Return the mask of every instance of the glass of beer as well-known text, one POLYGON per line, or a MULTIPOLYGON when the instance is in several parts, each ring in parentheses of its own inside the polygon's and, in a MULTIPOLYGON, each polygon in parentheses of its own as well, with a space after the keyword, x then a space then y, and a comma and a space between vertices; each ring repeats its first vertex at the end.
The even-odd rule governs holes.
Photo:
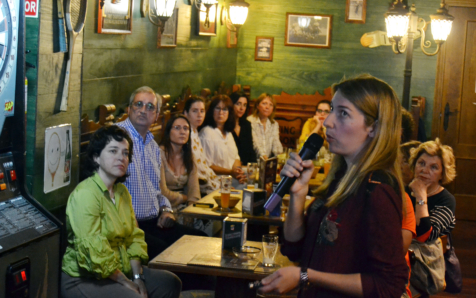
POLYGON ((229 206, 230 197, 232 182, 232 176, 230 175, 225 175, 221 176, 221 187, 220 191, 221 195, 221 211, 230 211, 229 206))
POLYGON ((278 250, 278 236, 276 235, 268 234, 262 236, 263 254, 263 265, 266 267, 274 267, 276 255, 278 250))

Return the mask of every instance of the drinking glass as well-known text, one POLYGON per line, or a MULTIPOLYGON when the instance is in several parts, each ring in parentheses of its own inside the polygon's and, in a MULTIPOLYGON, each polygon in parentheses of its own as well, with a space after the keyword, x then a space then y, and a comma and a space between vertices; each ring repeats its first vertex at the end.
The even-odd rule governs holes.
POLYGON ((262 236, 263 254, 263 265, 266 267, 273 267, 275 263, 275 259, 278 249, 278 236, 276 235, 268 234, 262 236))
POLYGON ((258 171, 258 167, 257 163, 251 163, 251 162, 247 164, 247 184, 250 185, 254 185, 257 177, 256 178, 258 171))
POLYGON ((232 176, 230 175, 224 175, 222 176, 221 177, 221 186, 220 190, 221 196, 221 210, 224 211, 229 211, 229 203, 231 190, 232 182, 232 176))

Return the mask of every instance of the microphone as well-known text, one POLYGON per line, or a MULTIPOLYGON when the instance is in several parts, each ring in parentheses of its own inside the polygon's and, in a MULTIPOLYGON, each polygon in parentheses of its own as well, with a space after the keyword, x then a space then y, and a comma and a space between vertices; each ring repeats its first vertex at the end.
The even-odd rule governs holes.
MULTIPOLYGON (((291 177, 284 177, 280 182, 263 207, 270 212, 270 214, 278 208, 278 205, 282 200, 285 194, 289 193, 289 190, 294 183, 298 177, 289 178, 291 177)), ((307 139, 299 153, 299 155, 303 160, 307 160, 312 158, 316 156, 323 144, 324 140, 322 137, 314 133, 307 139)))

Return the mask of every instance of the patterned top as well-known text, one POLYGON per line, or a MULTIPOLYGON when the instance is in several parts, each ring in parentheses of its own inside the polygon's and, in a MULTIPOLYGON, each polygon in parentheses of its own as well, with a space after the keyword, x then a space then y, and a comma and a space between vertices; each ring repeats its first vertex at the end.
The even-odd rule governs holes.
POLYGON ((202 147, 198 132, 192 129, 191 138, 193 156, 196 167, 198 171, 198 178, 200 182, 200 189, 201 193, 206 193, 208 194, 219 188, 220 184, 217 176, 214 171, 210 168, 210 164, 208 160, 202 147))
POLYGON ((283 151, 283 147, 280 141, 279 134, 279 125, 276 120, 273 124, 268 118, 266 125, 266 130, 258 117, 251 115, 246 119, 251 123, 252 129, 253 146, 256 152, 259 157, 265 156, 270 157, 272 153, 275 155, 281 154, 283 151))
POLYGON ((128 132, 133 142, 133 155, 127 171, 128 177, 124 184, 128 189, 132 197, 132 202, 137 219, 142 220, 151 219, 159 216, 160 207, 165 206, 171 208, 170 202, 161 192, 160 186, 161 174, 161 160, 159 147, 155 141, 151 132, 147 132, 145 143, 141 135, 135 129, 129 119, 117 124, 128 132))
POLYGON ((175 206, 186 202, 182 202, 182 193, 186 195, 188 202, 193 202, 197 201, 201 199, 199 187, 197 171, 197 166, 193 167, 190 175, 186 172, 185 174, 177 176, 171 168, 166 160, 165 153, 161 148, 160 150, 162 161, 162 172, 164 179, 161 180, 161 188, 163 195, 167 197, 171 203, 175 206))
POLYGON ((144 232, 136 226, 136 222, 129 192, 123 184, 119 183, 113 185, 115 204, 110 196, 107 188, 99 175, 96 173, 79 184, 71 194, 68 200, 66 211, 66 224, 68 245, 62 261, 62 271, 73 277, 86 277, 100 279, 105 279, 118 269, 131 278, 132 272, 129 259, 140 259, 143 265, 148 263, 147 246, 144 239, 144 232))
POLYGON ((226 132, 225 138, 218 128, 213 128, 210 126, 206 126, 200 131, 199 135, 203 148, 209 162, 214 165, 227 169, 232 169, 233 165, 235 161, 240 159, 236 145, 232 135, 230 132, 226 132))

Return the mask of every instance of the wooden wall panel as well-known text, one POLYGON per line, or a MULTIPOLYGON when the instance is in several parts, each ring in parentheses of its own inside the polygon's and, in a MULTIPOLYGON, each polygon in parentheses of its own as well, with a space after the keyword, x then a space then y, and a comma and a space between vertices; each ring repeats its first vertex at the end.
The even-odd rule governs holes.
MULTIPOLYGON (((383 15, 388 7, 388 1, 367 0, 367 15, 365 24, 344 23, 346 0, 331 0, 316 1, 312 0, 294 1, 249 0, 250 6, 248 19, 240 31, 237 60, 237 84, 252 85, 251 97, 255 98, 264 92, 279 94, 283 91, 292 94, 298 92, 302 94, 312 94, 318 90, 321 94, 324 89, 346 77, 362 73, 369 73, 386 81, 394 88, 400 97, 403 92, 403 72, 405 61, 405 55, 395 55, 389 46, 384 46, 372 49, 363 47, 360 43, 361 36, 365 33, 377 30, 385 31, 385 23, 383 15), (333 15, 331 49, 325 49, 284 46, 286 12, 326 14, 333 15), (256 36, 274 36, 274 47, 273 62, 254 61, 255 43, 256 36)), ((424 55, 419 47, 420 40, 416 40, 414 49, 413 71, 411 95, 425 96, 428 100, 425 121, 428 136, 430 135, 436 67, 436 58, 424 55)), ((429 15, 435 13, 439 5, 433 0, 423 0, 416 3, 419 16, 429 20, 429 15)), ((432 38, 430 32, 427 37, 432 38)))

